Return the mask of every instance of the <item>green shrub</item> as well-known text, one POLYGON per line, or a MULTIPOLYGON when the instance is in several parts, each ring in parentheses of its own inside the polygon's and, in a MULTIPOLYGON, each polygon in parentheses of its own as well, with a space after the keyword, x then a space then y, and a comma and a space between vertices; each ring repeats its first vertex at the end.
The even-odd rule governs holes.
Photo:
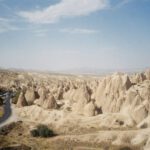
POLYGON ((131 150, 131 148, 129 147, 122 147, 124 148, 120 148, 120 150, 131 150))
POLYGON ((33 137, 38 137, 39 135, 38 130, 36 129, 31 130, 30 132, 33 137))
POLYGON ((51 137, 55 136, 54 132, 51 130, 45 125, 39 125, 38 124, 37 129, 35 129, 30 132, 33 137, 39 137, 37 136, 44 137, 51 137))

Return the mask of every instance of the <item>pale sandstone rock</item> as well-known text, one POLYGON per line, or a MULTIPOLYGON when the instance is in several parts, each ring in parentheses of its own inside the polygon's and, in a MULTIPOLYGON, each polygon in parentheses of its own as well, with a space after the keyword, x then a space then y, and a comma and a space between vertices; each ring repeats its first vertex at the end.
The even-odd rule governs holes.
POLYGON ((41 89, 40 87, 38 91, 39 99, 37 99, 34 101, 34 105, 35 104, 39 106, 42 106, 47 97, 48 93, 48 92, 45 87, 41 87, 41 89))
POLYGON ((33 88, 29 88, 29 90, 28 88, 25 94, 25 97, 28 104, 28 105, 32 105, 33 104, 35 99, 37 98, 35 92, 33 88))
POLYGON ((75 97, 73 97, 76 102, 73 106, 73 111, 77 112, 75 113, 83 114, 84 110, 84 106, 89 102, 90 102, 90 95, 86 86, 81 87, 80 89, 76 90, 76 92, 74 96, 75 97))
POLYGON ((53 95, 51 94, 49 94, 48 97, 44 102, 42 106, 43 108, 48 109, 56 109, 57 108, 57 104, 55 99, 53 95))
POLYGON ((27 101, 26 100, 23 92, 21 92, 18 99, 16 106, 19 107, 23 107, 28 105, 27 101))
POLYGON ((149 80, 150 80, 150 70, 146 70, 145 73, 146 79, 149 80))
POLYGON ((119 74, 115 74, 112 76, 106 77, 99 85, 99 86, 96 92, 96 104, 98 107, 102 107, 103 112, 118 112, 118 109, 119 111, 122 105, 122 102, 118 102, 118 99, 122 100, 123 96, 128 89, 132 86, 132 82, 131 84, 129 77, 127 75, 119 74), (119 105, 120 103, 120 107, 119 105))
POLYGON ((92 117, 90 116, 95 116, 95 114, 96 108, 94 103, 93 102, 92 100, 90 103, 89 101, 89 103, 85 105, 84 110, 84 115, 87 116, 92 117))
POLYGON ((145 107, 144 105, 141 105, 136 108, 135 109, 132 114, 133 119, 137 122, 135 123, 140 123, 141 121, 147 117, 148 113, 148 112, 145 107))
POLYGON ((45 123, 49 125, 53 125, 58 130, 62 133, 66 133, 67 134, 71 132, 78 133, 85 131, 86 135, 77 135, 75 138, 71 135, 72 140, 77 139, 80 141, 90 142, 94 142, 99 144, 99 142, 110 144, 118 145, 119 147, 123 145, 136 146, 141 145, 145 150, 149 150, 149 140, 148 140, 150 133, 149 126, 150 128, 150 89, 149 72, 145 73, 136 75, 127 75, 119 73, 112 75, 104 77, 97 77, 73 76, 69 77, 69 76, 54 75, 50 75, 39 73, 35 74, 31 73, 26 75, 23 75, 27 73, 21 73, 23 76, 23 78, 18 78, 18 75, 13 74, 6 76, 4 73, 0 78, 1 86, 8 88, 13 85, 14 90, 25 87, 28 91, 35 84, 35 90, 38 91, 40 98, 35 100, 34 103, 40 106, 33 105, 26 107, 22 107, 27 105, 22 95, 19 100, 17 105, 22 108, 16 108, 20 117, 29 121, 41 123, 45 123), (96 113, 97 109, 102 110, 102 114, 96 113), (93 103, 92 98, 97 102, 93 103), (88 134, 90 130, 91 134, 88 134))
POLYGON ((57 88, 55 93, 54 96, 56 100, 60 100, 63 99, 63 94, 64 92, 62 87, 58 87, 60 88, 57 88))
POLYGON ((38 91, 38 93, 40 97, 40 99, 44 100, 45 98, 46 100, 47 91, 45 87, 41 87, 38 91))
POLYGON ((145 79, 146 81, 146 75, 145 77, 144 73, 139 73, 137 74, 136 74, 133 81, 136 83, 140 83, 144 81, 145 79))
POLYGON ((144 145, 145 143, 148 139, 148 135, 141 133, 137 135, 131 140, 131 144, 134 145, 144 145))
POLYGON ((145 147, 144 145, 144 150, 150 150, 150 136, 147 141, 145 147))

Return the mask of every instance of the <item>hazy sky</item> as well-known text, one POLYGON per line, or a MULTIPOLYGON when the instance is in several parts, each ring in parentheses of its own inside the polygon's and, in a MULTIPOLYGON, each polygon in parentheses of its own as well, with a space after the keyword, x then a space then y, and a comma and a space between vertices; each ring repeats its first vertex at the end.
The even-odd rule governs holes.
POLYGON ((93 69, 97 68, 101 69, 122 68, 133 68, 150 67, 150 0, 0 0, 0 66, 3 67, 33 69, 64 70, 82 68, 89 68, 93 69))

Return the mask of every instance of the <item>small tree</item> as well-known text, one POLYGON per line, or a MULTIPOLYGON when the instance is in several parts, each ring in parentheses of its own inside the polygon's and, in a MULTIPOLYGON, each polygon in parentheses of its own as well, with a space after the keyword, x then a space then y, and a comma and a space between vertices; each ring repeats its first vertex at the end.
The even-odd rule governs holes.
POLYGON ((38 137, 39 135, 38 130, 36 129, 31 130, 30 132, 33 137, 38 137))
POLYGON ((36 127, 38 128, 31 131, 30 132, 33 137, 39 137, 37 136, 44 137, 50 137, 55 136, 54 132, 51 130, 45 125, 39 125, 36 127))

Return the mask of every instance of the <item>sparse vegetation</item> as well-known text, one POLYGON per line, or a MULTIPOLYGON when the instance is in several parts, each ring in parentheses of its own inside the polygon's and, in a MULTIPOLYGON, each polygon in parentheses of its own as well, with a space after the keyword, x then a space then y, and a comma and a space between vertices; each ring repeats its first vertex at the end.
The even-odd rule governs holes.
POLYGON ((37 129, 34 129, 30 131, 31 135, 34 137, 38 137, 39 135, 39 133, 37 129))
POLYGON ((4 113, 4 111, 3 107, 0 106, 0 117, 2 117, 4 113))
POLYGON ((3 105, 3 100, 0 96, 0 106, 3 105))
POLYGON ((2 117, 4 113, 4 110, 2 104, 3 106, 3 100, 0 96, 0 117, 2 117))
POLYGON ((51 137, 55 136, 54 132, 45 125, 39 125, 38 124, 37 129, 34 129, 30 131, 30 132, 33 137, 51 137))
POLYGON ((18 99, 21 92, 21 90, 18 90, 12 100, 13 105, 14 104, 17 104, 18 99))
POLYGON ((149 124, 148 122, 141 124, 144 119, 148 117, 147 106, 149 103, 148 99, 150 93, 148 87, 150 85, 149 81, 140 82, 140 87, 136 85, 132 86, 132 79, 129 83, 130 76, 122 74, 118 74, 108 77, 108 81, 103 78, 78 76, 71 77, 58 75, 58 77, 51 75, 28 72, 20 72, 19 75, 13 77, 4 75, 1 81, 3 86, 7 86, 4 90, 0 92, 2 98, 5 99, 4 111, 7 111, 5 106, 8 104, 9 97, 13 98, 13 103, 17 103, 17 105, 12 105, 12 120, 16 121, 18 119, 23 120, 23 123, 19 122, 4 127, 0 129, 0 149, 14 146, 24 144, 35 150, 42 149, 40 150, 76 149, 81 150, 85 149, 106 150, 139 150, 148 145, 149 136, 146 136, 150 133, 148 129, 142 130, 139 129, 148 128, 149 124), (127 112, 128 116, 122 112, 122 109, 130 109, 130 105, 126 107, 126 102, 135 103, 138 101, 138 107, 133 105, 133 110, 127 112), (106 104, 100 102, 104 97, 106 104), (56 135, 55 132, 59 136, 52 138, 48 138, 56 135), (49 126, 41 125, 48 122, 49 126), (127 92, 128 85, 132 87, 127 92), (140 119, 140 123, 137 127, 137 123, 140 119), (63 91, 63 97, 60 96, 63 91), (129 116, 132 114, 133 118, 129 116), (142 93, 144 90, 146 93, 142 93), (135 140, 138 143, 134 143, 135 140))
POLYGON ((120 150, 131 150, 131 148, 129 147, 122 147, 124 148, 120 148, 120 150))

